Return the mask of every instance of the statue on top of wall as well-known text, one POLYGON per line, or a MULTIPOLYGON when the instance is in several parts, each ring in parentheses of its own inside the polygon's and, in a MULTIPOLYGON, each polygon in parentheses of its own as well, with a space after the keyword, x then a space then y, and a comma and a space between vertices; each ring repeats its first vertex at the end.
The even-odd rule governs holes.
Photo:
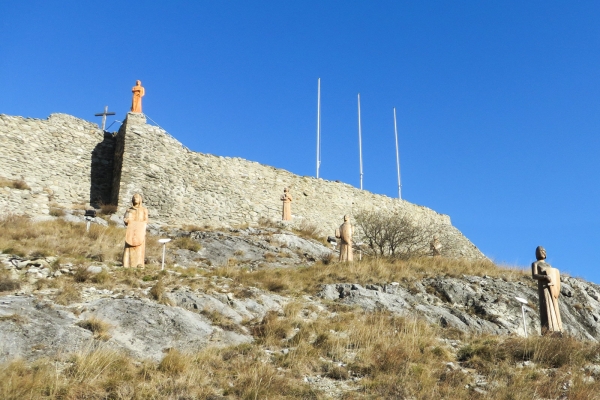
POLYGON ((142 205, 143 199, 141 195, 137 193, 132 197, 132 206, 126 212, 124 216, 124 222, 127 227, 126 230, 125 244, 123 258, 123 267, 144 267, 145 259, 145 242, 146 228, 148 221, 148 209, 142 205))
POLYGON ((546 250, 541 246, 536 247, 536 257, 537 261, 532 263, 532 278, 538 281, 539 312, 541 320, 542 334, 553 333, 561 333, 563 330, 561 317, 558 302, 558 298, 560 294, 560 274, 558 269, 551 267, 551 265, 545 262, 546 256, 546 250))
POLYGON ((283 203, 282 218, 282 220, 287 221, 292 221, 291 206, 292 198, 289 192, 289 188, 284 188, 284 193, 280 198, 283 203))
POLYGON ((344 215, 344 222, 336 231, 336 238, 340 238, 340 242, 339 251, 340 249, 339 261, 343 261, 352 262, 353 260, 352 238, 354 231, 354 229, 350 222, 350 218, 349 215, 344 215))
POLYGON ((145 94, 145 90, 141 85, 141 81, 137 79, 136 84, 132 89, 133 96, 132 101, 131 112, 134 113, 142 113, 142 98, 145 94))

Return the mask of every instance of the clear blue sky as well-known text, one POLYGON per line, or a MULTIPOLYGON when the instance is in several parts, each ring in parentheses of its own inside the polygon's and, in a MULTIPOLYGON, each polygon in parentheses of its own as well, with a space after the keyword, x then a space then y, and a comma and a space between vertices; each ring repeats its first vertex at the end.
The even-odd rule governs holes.
POLYGON ((539 244, 546 246, 551 264, 562 270, 600 283, 600 273, 590 252, 599 242, 600 114, 600 3, 589 1, 570 2, 538 1, 418 1, 260 1, 115 2, 5 1, 0 2, 0 113, 44 118, 56 111, 99 122, 93 115, 108 104, 121 120, 130 106, 131 88, 138 78, 146 89, 144 112, 187 146, 199 152, 241 157, 306 175, 315 175, 316 93, 318 76, 322 81, 322 177, 359 186, 356 94, 361 92, 365 189, 393 197, 397 196, 392 108, 397 107, 404 199, 450 215, 454 224, 494 261, 526 267, 534 258, 534 249, 539 244))

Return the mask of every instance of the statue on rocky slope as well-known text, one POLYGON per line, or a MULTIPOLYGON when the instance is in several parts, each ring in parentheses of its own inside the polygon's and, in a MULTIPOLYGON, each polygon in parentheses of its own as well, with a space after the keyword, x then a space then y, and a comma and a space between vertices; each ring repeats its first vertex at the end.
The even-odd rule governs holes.
POLYGON ((282 220, 287 221, 292 221, 291 206, 292 198, 290 194, 289 195, 289 190, 288 188, 284 188, 284 193, 280 198, 283 203, 282 220))
POLYGON ((124 218, 124 222, 127 227, 126 231, 125 244, 123 258, 123 267, 127 268, 131 266, 134 267, 144 267, 145 251, 145 244, 146 226, 148 222, 148 210, 142 204, 142 195, 135 193, 132 199, 132 206, 126 212, 124 218))
POLYGON ((560 274, 558 269, 552 267, 545 262, 546 256, 546 250, 541 246, 536 247, 536 262, 532 263, 532 276, 538 283, 539 308, 541 321, 542 334, 560 332, 564 331, 563 330, 558 302, 558 298, 560 294, 560 274))
POLYGON ((441 256, 441 253, 442 245, 437 235, 434 235, 432 242, 430 244, 430 250, 432 251, 432 255, 433 257, 437 257, 441 256))
POLYGON ((351 262, 353 261, 352 238, 354 231, 354 229, 350 222, 350 218, 347 214, 344 217, 344 222, 336 231, 336 238, 340 239, 340 243, 339 250, 340 250, 339 261, 346 261, 351 262))
POLYGON ((136 113, 142 113, 142 98, 145 94, 145 90, 141 85, 141 81, 137 79, 136 84, 132 89, 133 96, 132 101, 131 112, 136 113))

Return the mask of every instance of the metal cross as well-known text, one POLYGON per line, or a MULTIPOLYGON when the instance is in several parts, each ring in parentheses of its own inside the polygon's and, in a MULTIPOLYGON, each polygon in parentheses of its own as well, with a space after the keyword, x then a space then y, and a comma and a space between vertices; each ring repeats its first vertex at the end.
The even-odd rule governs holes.
POLYGON ((106 120, 106 116, 111 115, 115 115, 115 112, 108 112, 108 106, 105 106, 104 111, 103 113, 98 113, 94 115, 97 116, 102 116, 102 129, 104 132, 105 128, 106 120))

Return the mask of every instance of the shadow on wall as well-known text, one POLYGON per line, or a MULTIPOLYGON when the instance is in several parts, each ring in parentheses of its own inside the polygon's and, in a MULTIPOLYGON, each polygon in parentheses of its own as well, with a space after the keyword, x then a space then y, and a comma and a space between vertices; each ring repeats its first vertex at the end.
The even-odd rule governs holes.
POLYGON ((116 146, 116 135, 105 131, 103 141, 98 143, 92 152, 91 158, 90 197, 90 205, 95 208, 99 208, 103 204, 110 204, 112 199, 113 174, 115 150, 116 146))

